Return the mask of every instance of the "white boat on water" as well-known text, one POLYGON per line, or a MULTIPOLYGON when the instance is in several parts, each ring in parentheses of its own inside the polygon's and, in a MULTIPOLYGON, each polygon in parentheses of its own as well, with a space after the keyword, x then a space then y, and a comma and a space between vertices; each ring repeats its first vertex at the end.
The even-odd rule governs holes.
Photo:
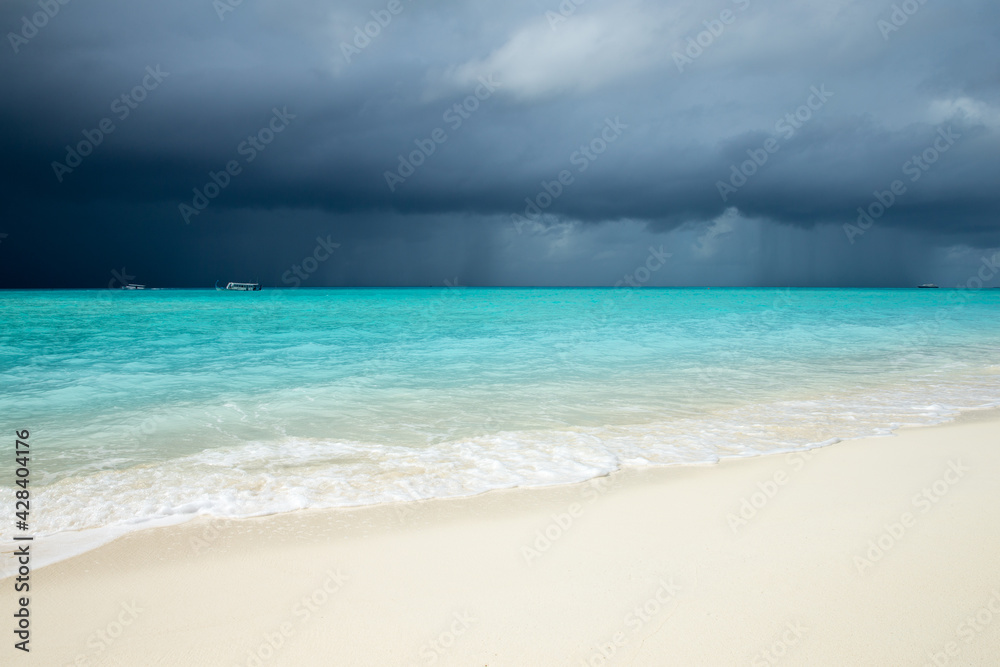
POLYGON ((258 283, 229 282, 225 288, 226 290, 235 291, 260 291, 262 286, 258 283))
POLYGON ((938 288, 938 285, 931 283, 928 283, 924 284, 918 285, 918 288, 938 288))
POLYGON ((121 289, 126 290, 145 290, 147 286, 140 284, 130 284, 121 286, 121 289))

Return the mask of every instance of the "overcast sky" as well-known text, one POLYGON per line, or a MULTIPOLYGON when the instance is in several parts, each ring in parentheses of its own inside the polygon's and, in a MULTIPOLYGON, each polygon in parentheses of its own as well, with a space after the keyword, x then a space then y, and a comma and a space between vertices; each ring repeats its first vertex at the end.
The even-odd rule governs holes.
POLYGON ((159 286, 211 286, 217 280, 257 279, 268 285, 614 285, 629 277, 643 285, 966 285, 1000 246, 1000 5, 993 0, 797 0, 718 0, 677 2, 396 0, 334 3, 309 0, 181 0, 152 4, 123 0, 8 0, 0 6, 0 118, 0 287, 115 286, 122 278, 159 286))

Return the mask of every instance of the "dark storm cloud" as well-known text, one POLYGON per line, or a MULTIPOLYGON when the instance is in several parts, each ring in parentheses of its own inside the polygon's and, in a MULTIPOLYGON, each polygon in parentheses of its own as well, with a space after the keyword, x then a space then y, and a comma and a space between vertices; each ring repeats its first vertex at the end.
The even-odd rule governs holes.
POLYGON ((310 277, 320 284, 436 284, 458 272, 470 283, 613 283, 657 241, 683 242, 661 282, 858 284, 909 281, 949 248, 998 246, 1000 7, 985 0, 883 2, 724 0, 709 2, 516 2, 499 5, 411 0, 346 3, 190 0, 158 4, 45 0, 7 3, 0 9, 0 73, 5 94, 0 104, 0 176, 4 184, 4 253, 10 255, 0 277, 7 285, 68 284, 84 273, 94 286, 126 255, 138 257, 161 282, 192 285, 250 265, 275 282, 324 233, 336 234, 344 258, 310 277), (734 230, 712 238, 720 244, 746 234, 771 239, 755 253, 707 253, 690 244, 720 219, 733 220, 734 230), (843 229, 897 179, 907 188, 851 245, 843 229), (907 235, 915 246, 887 272, 869 253, 891 235, 907 235), (958 138, 930 164, 912 162, 934 146, 940 130, 958 138), (102 140, 77 166, 66 150, 89 137, 102 140), (196 216, 180 206, 196 207, 206 186, 220 193, 196 216), (511 214, 534 218, 533 199, 545 215, 515 228, 511 214), (800 264, 799 257, 824 249, 828 260, 800 264), (275 133, 275 111, 286 120, 275 133))

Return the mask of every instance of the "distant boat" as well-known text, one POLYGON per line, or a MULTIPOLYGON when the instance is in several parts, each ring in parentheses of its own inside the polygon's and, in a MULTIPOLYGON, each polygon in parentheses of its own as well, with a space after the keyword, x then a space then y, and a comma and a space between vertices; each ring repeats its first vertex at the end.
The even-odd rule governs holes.
POLYGON ((918 286, 918 288, 938 288, 939 286, 935 284, 931 283, 926 283, 918 286))
POLYGON ((121 289, 126 290, 145 290, 147 286, 140 284, 134 284, 130 283, 121 287, 121 289))
POLYGON ((262 286, 258 283, 229 282, 225 289, 232 291, 260 291, 262 286))

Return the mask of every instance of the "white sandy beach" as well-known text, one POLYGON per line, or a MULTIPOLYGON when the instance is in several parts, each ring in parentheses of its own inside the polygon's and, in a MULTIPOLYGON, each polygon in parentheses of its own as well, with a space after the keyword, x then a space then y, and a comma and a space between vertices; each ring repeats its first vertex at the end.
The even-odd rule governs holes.
MULTIPOLYGON (((1000 413, 978 411, 946 425, 902 430, 894 436, 844 442, 812 452, 730 461, 714 466, 630 470, 580 485, 501 491, 470 498, 342 510, 309 511, 238 521, 199 521, 134 533, 84 554, 32 572, 30 655, 15 651, 9 629, 2 664, 77 665, 703 665, 998 665, 1000 650, 1000 413)), ((15 606, 12 579, 0 581, 0 608, 8 619, 15 606)))

